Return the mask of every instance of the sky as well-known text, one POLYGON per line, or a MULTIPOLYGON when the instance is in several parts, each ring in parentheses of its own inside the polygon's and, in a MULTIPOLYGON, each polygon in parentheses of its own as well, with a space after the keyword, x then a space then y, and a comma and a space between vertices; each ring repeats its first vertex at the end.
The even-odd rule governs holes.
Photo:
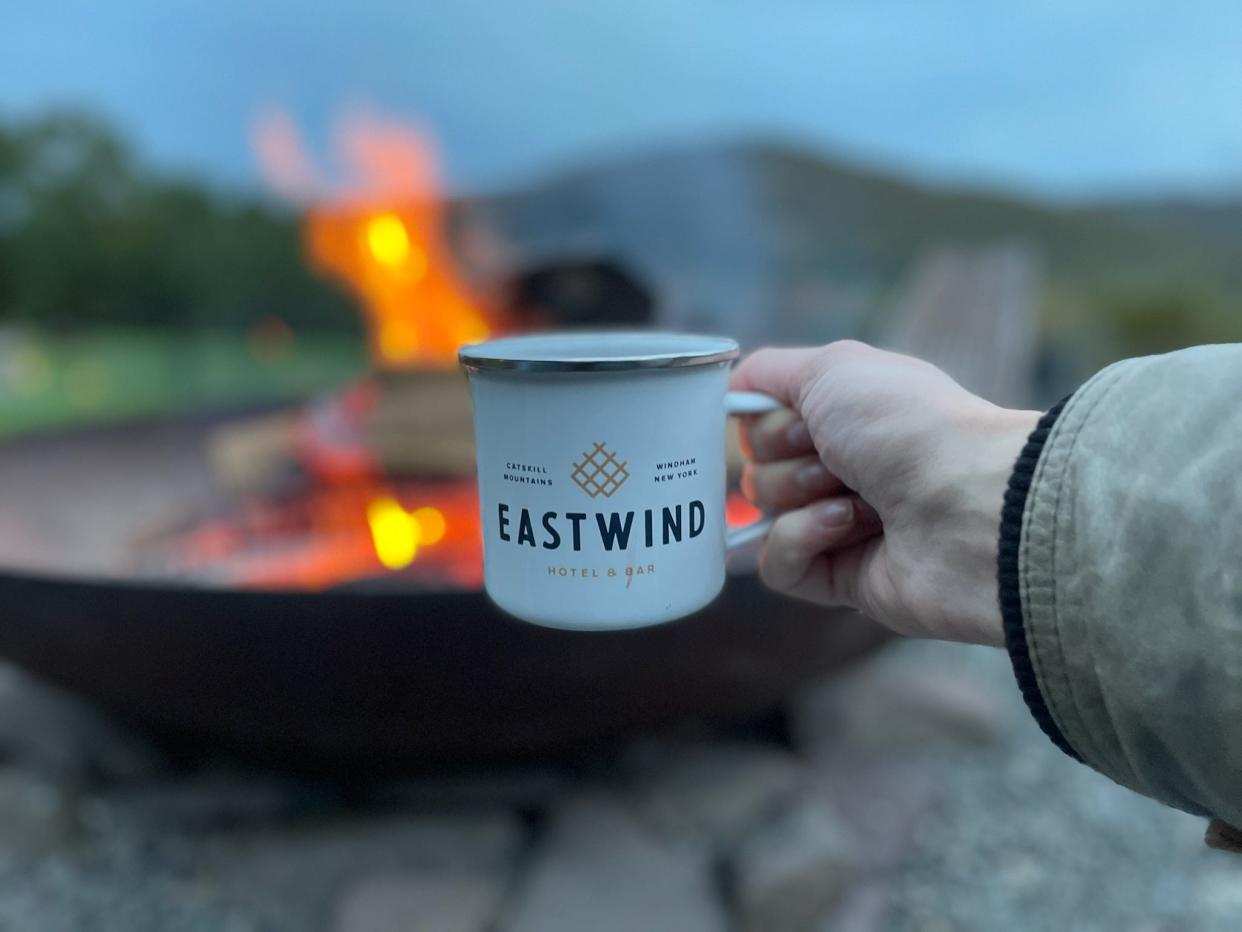
POLYGON ((467 190, 516 185, 583 160, 695 140, 758 138, 790 140, 858 162, 936 182, 996 188, 1061 199, 1173 193, 1242 194, 1242 2, 1231 0, 1153 5, 1135 0, 1022 0, 470 0, 357 0, 329 3, 306 0, 6 0, 0 11, 0 116, 24 116, 61 103, 91 107, 118 124, 148 163, 245 187, 261 183, 248 140, 257 113, 286 109, 323 149, 334 118, 360 108, 419 123, 434 133, 453 188, 467 190))

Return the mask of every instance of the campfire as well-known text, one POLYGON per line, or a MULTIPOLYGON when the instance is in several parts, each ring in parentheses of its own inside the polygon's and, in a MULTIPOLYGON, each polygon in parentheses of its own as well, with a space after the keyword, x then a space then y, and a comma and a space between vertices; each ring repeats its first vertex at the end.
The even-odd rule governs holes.
MULTIPOLYGON (((658 325, 676 280, 658 290, 615 254, 556 255, 530 265, 495 260, 536 251, 531 241, 504 240, 506 199, 454 202, 440 198, 426 144, 407 129, 374 120, 352 123, 340 131, 344 179, 325 183, 288 120, 273 118, 257 136, 274 183, 300 207, 307 263, 351 289, 364 320, 372 358, 367 375, 326 395, 278 409, 211 410, 10 440, 0 458, 6 496, 0 522, 0 594, 8 611, 0 633, 0 656, 191 749, 214 744, 287 767, 308 763, 350 770, 576 755, 625 735, 695 721, 737 721, 771 712, 787 695, 877 644, 881 629, 845 613, 827 625, 821 608, 780 599, 746 573, 729 578, 723 598, 684 623, 585 637, 507 619, 481 592, 482 558, 468 390, 453 357, 457 344, 483 335, 541 327, 658 325)), ((293 338, 274 307, 255 340, 274 344, 293 338)), ((750 521, 754 511, 736 494, 728 502, 729 521, 750 521)), ((523 210, 541 209, 537 190, 523 210)))
MULTIPOLYGON (((257 124, 255 148, 272 187, 303 210, 303 242, 308 263, 321 274, 342 283, 355 296, 366 323, 373 373, 340 393, 308 403, 295 412, 221 429, 213 444, 213 458, 234 496, 219 513, 180 530, 159 548, 175 571, 237 587, 320 589, 353 583, 397 580, 424 587, 479 588, 482 580, 482 555, 467 388, 455 360, 459 346, 519 327, 497 300, 482 300, 468 291, 445 237, 445 206, 432 149, 425 136, 407 126, 374 118, 355 118, 340 124, 334 143, 345 172, 339 180, 330 182, 309 156, 294 123, 284 115, 270 115, 257 124)), ((733 494, 728 507, 730 523, 748 523, 756 513, 742 497, 733 494)))

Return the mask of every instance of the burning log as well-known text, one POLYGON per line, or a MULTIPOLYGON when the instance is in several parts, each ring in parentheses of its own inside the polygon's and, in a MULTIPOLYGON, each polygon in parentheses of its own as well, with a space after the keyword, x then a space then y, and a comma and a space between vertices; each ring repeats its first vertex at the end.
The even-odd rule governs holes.
POLYGON ((377 401, 364 426, 364 436, 383 473, 389 475, 472 475, 474 470, 474 447, 468 386, 464 375, 456 371, 402 370, 379 373, 377 377, 377 401))

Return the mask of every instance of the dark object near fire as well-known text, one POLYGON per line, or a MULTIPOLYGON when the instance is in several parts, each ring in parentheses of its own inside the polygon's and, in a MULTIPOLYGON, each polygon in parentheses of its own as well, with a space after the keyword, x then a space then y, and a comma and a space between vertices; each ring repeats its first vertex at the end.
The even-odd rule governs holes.
POLYGON ((543 329, 549 327, 565 327, 638 326, 650 323, 654 319, 655 303, 651 292, 628 270, 613 259, 560 260, 517 274, 505 289, 504 304, 511 318, 523 329, 543 329))

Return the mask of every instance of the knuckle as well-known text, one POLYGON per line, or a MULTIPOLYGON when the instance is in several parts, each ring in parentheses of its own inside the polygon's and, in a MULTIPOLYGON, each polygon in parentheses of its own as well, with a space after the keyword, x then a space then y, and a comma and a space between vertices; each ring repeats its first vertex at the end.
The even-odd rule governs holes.
POLYGON ((841 370, 856 363, 862 355, 873 351, 868 345, 855 340, 839 340, 824 345, 806 359, 797 381, 802 387, 802 394, 799 400, 800 408, 810 396, 817 394, 816 387, 831 384, 830 380, 838 378, 841 370))
POLYGON ((772 548, 770 543, 763 549, 759 563, 759 575, 762 582, 767 586, 773 589, 780 590, 784 588, 781 584, 781 578, 773 570, 772 548))
POLYGON ((769 540, 762 550, 759 563, 759 572, 761 580, 769 587, 781 591, 785 591, 793 587, 797 581, 791 565, 790 553, 777 542, 769 540))
POLYGON ((774 526, 761 551, 759 565, 760 575, 765 583, 775 588, 783 588, 788 575, 784 568, 788 562, 788 555, 785 545, 777 534, 777 526, 774 526))
POLYGON ((772 528, 769 537, 773 558, 780 564, 792 564, 804 559, 806 555, 815 549, 811 541, 807 522, 801 510, 787 513, 778 518, 772 528))
POLYGON ((871 348, 858 340, 844 339, 825 344, 820 351, 820 361, 824 364, 838 365, 856 359, 871 348))

